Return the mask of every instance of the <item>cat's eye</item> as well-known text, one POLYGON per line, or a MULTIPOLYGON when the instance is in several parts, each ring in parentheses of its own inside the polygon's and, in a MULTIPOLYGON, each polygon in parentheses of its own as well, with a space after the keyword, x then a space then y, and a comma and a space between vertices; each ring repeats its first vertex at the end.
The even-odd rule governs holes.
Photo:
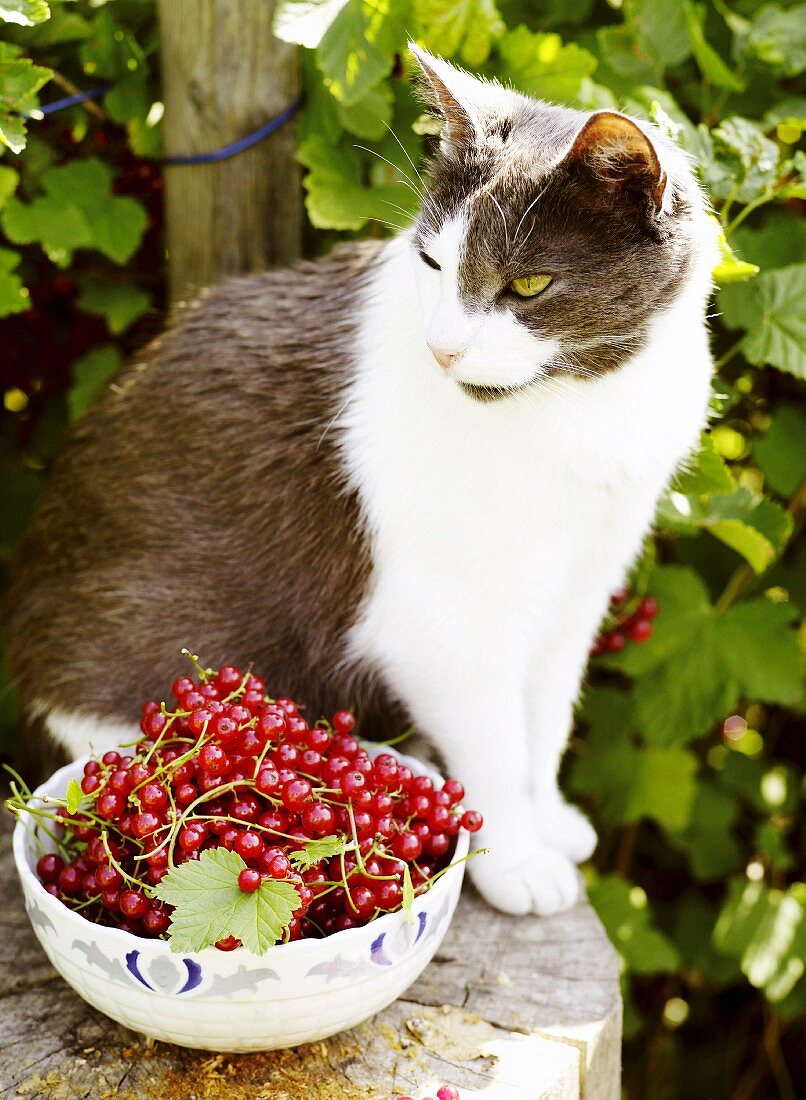
POLYGON ((439 271, 441 270, 441 266, 431 257, 427 253, 422 250, 419 250, 419 255, 422 261, 428 266, 434 270, 439 271))
POLYGON ((514 293, 521 297, 526 298, 533 297, 545 290, 552 281, 551 275, 541 275, 533 274, 514 279, 510 282, 509 287, 514 293))

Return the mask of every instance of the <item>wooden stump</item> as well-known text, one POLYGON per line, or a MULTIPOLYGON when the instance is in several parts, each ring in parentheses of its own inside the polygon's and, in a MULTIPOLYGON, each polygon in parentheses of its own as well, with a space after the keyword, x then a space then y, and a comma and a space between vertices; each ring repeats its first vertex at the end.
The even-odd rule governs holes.
MULTIPOLYGON (((159 0, 165 140, 168 155, 209 153, 248 135, 290 106, 299 95, 298 50, 272 37, 271 29, 275 0, 159 0)), ((216 164, 166 167, 166 216, 171 300, 177 302, 225 276, 288 263, 299 257, 303 217, 299 167, 294 159, 296 140, 294 123, 287 124, 247 151, 216 164)))
POLYGON ((553 918, 510 918, 494 912, 467 888, 442 948, 416 984, 395 1004, 365 1024, 325 1041, 289 1050, 255 1055, 215 1055, 148 1041, 109 1020, 84 1003, 51 968, 33 934, 24 911, 10 850, 11 817, 3 811, 0 815, 0 896, 3 900, 0 984, 3 998, 2 1040, 0 1044, 0 1096, 55 1100, 311 1100, 392 1100, 399 1095, 433 1096, 440 1083, 455 1084, 464 1100, 476 1096, 497 1100, 617 1100, 620 1095, 620 1004, 617 958, 589 904, 583 902, 570 912, 553 918))

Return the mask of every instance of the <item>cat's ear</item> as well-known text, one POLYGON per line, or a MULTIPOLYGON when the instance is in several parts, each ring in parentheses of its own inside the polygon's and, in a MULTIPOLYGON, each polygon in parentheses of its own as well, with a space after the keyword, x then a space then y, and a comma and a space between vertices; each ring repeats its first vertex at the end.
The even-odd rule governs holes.
POLYGON ((626 116, 605 110, 593 114, 578 133, 563 162, 569 168, 584 172, 609 193, 635 197, 642 194, 648 196, 655 214, 660 212, 667 183, 667 178, 654 147, 642 129, 626 116))
POLYGON ((444 123, 440 140, 445 153, 454 152, 483 137, 484 132, 480 120, 483 105, 485 86, 483 82, 443 60, 433 56, 410 41, 408 49, 421 68, 422 76, 419 87, 424 99, 444 123))

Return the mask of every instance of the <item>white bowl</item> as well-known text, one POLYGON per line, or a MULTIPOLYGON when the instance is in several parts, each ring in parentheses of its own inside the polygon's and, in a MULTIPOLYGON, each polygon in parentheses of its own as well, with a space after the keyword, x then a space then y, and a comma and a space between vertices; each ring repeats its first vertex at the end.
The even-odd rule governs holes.
MULTIPOLYGON (((388 1006, 416 980, 442 943, 460 894, 465 863, 453 868, 413 903, 413 924, 402 911, 385 915, 364 926, 337 933, 325 939, 300 940, 276 946, 260 957, 242 948, 227 954, 211 947, 200 952, 176 954, 165 940, 140 938, 121 930, 93 924, 46 892, 34 871, 38 854, 32 817, 23 813, 14 830, 13 851, 28 914, 36 934, 52 965, 87 1002, 123 1025, 151 1037, 189 1047, 230 1052, 270 1050, 318 1040, 354 1026, 388 1006)), ((70 778, 81 779, 86 756, 57 771, 34 795, 63 797, 70 778)), ((436 775, 418 760, 395 754, 417 774, 436 775)), ((464 829, 458 834, 455 858, 466 856, 470 842, 464 829)))

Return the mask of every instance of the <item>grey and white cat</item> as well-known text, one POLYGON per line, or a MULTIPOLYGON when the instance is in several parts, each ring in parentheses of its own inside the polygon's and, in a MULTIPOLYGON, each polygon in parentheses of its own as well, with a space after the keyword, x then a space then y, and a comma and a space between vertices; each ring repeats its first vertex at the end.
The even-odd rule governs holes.
POLYGON ((655 502, 705 423, 711 365, 704 317, 715 250, 703 199, 684 155, 652 127, 609 111, 588 114, 536 102, 416 50, 427 95, 445 126, 414 227, 391 240, 343 246, 323 261, 231 281, 203 295, 117 380, 80 423, 59 462, 20 555, 10 614, 12 660, 27 710, 73 755, 130 734, 139 701, 162 690, 186 644, 210 662, 253 660, 275 690, 307 700, 312 714, 353 701, 371 729, 382 715, 406 716, 431 738, 485 817, 486 858, 473 861, 474 881, 492 904, 512 913, 554 913, 575 903, 579 890, 578 863, 595 848, 594 830, 558 791, 557 775, 590 645, 611 592, 621 584, 653 517, 655 502))

